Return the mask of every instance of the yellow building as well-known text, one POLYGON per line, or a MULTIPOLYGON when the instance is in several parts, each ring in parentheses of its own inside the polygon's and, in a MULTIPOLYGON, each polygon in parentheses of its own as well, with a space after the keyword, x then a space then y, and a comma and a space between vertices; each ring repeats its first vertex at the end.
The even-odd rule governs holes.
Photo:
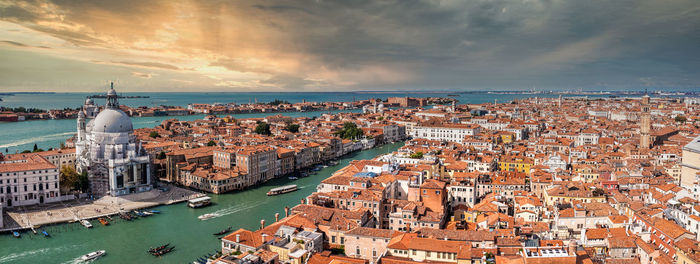
POLYGON ((534 164, 532 159, 527 157, 508 156, 504 156, 498 161, 500 171, 507 171, 516 172, 529 173, 531 168, 534 164))

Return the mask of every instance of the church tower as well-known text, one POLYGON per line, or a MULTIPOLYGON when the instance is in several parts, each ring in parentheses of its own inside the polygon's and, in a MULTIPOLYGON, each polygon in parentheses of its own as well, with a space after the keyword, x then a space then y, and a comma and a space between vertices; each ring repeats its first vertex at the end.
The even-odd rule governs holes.
POLYGON ((646 93, 642 98, 641 102, 641 106, 640 139, 640 148, 644 148, 648 149, 651 147, 651 143, 650 132, 651 128, 650 105, 650 98, 646 93))

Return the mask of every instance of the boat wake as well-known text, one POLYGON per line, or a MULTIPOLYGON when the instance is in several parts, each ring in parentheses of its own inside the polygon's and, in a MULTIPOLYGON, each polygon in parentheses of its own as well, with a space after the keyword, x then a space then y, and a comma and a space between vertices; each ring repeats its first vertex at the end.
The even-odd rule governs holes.
POLYGON ((68 135, 72 135, 76 133, 77 132, 67 132, 63 133, 59 133, 34 137, 31 138, 8 143, 6 144, 0 145, 0 148, 5 148, 18 146, 28 144, 35 142, 39 142, 47 140, 59 139, 63 138, 68 135))
POLYGON ((0 257, 0 263, 20 262, 19 260, 41 254, 49 253, 55 251, 63 251, 67 249, 76 247, 81 245, 75 245, 73 246, 68 246, 52 248, 45 248, 14 253, 4 256, 0 257))
POLYGON ((250 209, 256 207, 265 203, 264 201, 257 201, 255 202, 245 203, 234 206, 227 208, 220 209, 216 211, 215 211, 211 213, 216 215, 217 216, 210 217, 210 219, 232 214, 242 211, 250 209))

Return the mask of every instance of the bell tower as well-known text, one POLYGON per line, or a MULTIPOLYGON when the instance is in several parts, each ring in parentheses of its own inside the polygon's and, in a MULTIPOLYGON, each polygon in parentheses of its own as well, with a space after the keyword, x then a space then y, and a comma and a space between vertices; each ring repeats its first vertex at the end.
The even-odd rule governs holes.
POLYGON ((111 109, 117 109, 119 108, 118 97, 117 93, 114 88, 113 86, 113 82, 111 82, 111 87, 107 94, 107 99, 106 108, 111 109))
POLYGON ((650 132, 651 128, 650 105, 650 97, 646 93, 641 100, 641 109, 640 132, 640 148, 644 148, 647 149, 651 148, 651 143, 650 132))

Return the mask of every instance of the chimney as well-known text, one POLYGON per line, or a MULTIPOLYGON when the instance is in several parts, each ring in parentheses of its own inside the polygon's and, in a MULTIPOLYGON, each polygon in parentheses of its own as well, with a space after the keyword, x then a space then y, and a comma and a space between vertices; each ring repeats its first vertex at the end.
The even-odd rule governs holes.
POLYGON ((260 229, 264 229, 265 225, 265 221, 263 218, 260 222, 260 229))
POLYGON ((287 206, 286 205, 284 211, 285 209, 285 217, 288 217, 289 215, 289 207, 287 206))
POLYGON ((275 222, 278 222, 279 220, 279 213, 275 213, 275 222))
POLYGON ((236 243, 240 243, 240 234, 236 234, 236 243))

